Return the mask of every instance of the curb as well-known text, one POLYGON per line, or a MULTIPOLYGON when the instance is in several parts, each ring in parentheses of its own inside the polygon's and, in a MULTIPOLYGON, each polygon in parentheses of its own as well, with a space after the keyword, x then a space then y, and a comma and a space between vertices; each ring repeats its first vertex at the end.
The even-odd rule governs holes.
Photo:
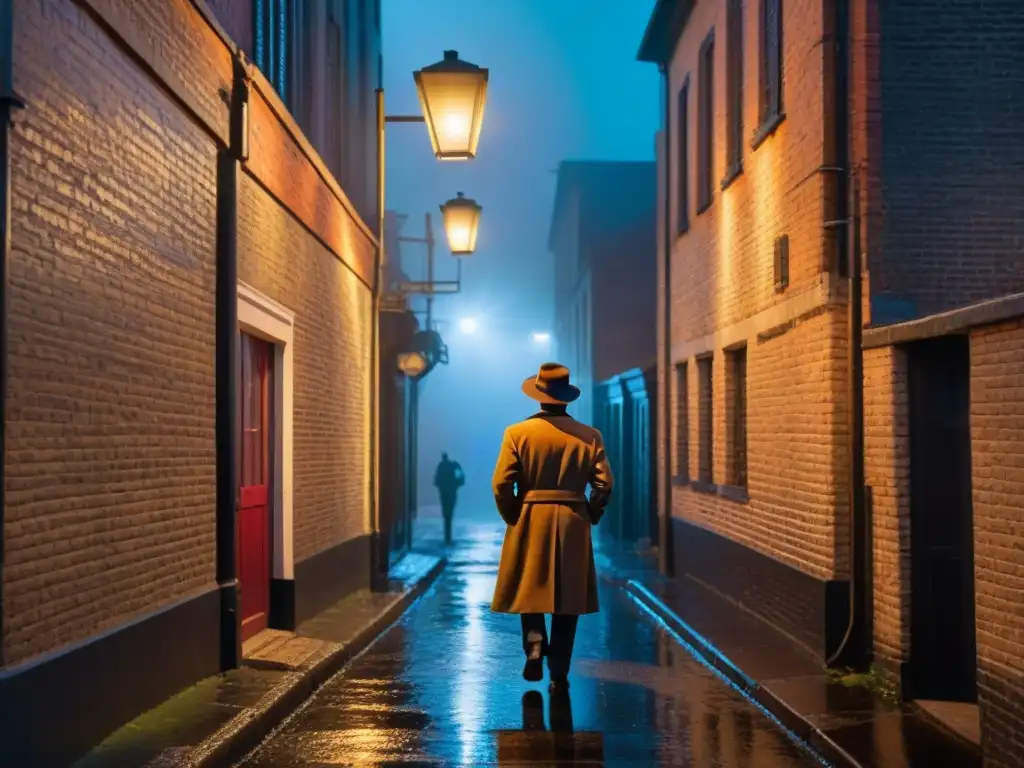
POLYGON ((431 569, 385 611, 366 626, 349 643, 323 652, 307 667, 269 692, 255 709, 241 713, 200 744, 190 753, 187 764, 191 768, 230 768, 252 751, 276 728, 323 685, 350 661, 365 650, 406 612, 430 587, 447 565, 447 558, 441 557, 431 569))
POLYGON ((706 638, 688 624, 640 582, 634 579, 627 579, 623 587, 628 595, 643 609, 675 633, 699 659, 723 676, 733 685, 767 712, 821 760, 837 768, 864 768, 864 766, 818 728, 806 717, 748 675, 706 638))

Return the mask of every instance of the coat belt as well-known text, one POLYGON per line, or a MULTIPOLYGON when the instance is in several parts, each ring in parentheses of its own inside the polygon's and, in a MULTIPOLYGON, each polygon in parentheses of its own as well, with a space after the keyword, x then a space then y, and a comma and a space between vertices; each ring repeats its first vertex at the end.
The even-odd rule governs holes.
POLYGON ((560 503, 567 504, 578 503, 583 504, 588 502, 587 498, 584 494, 570 491, 550 489, 550 490, 538 489, 527 491, 522 498, 522 504, 545 503, 560 503))

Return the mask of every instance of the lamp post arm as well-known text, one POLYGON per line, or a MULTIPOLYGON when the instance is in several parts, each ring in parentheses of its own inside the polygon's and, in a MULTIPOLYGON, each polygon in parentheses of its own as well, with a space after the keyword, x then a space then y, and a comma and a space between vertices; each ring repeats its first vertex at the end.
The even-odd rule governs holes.
POLYGON ((387 123, 425 123, 425 117, 421 115, 388 115, 383 119, 387 123))

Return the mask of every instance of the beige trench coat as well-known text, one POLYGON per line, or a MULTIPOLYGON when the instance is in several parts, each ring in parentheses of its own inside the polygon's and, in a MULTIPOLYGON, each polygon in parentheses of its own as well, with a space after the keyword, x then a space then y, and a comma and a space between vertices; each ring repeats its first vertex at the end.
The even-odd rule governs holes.
POLYGON ((493 490, 499 512, 508 526, 504 539, 496 587, 491 610, 504 613, 543 613, 584 614, 598 612, 597 582, 592 550, 591 527, 597 524, 609 500, 613 481, 600 432, 565 415, 541 412, 506 429, 493 478, 493 490), (588 484, 591 488, 589 501, 584 493, 588 484))

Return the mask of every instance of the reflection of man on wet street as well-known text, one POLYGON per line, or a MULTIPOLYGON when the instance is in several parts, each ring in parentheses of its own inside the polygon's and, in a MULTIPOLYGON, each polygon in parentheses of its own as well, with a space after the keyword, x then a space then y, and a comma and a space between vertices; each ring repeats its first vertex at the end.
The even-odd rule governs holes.
POLYGON ((520 614, 526 663, 522 674, 527 681, 539 681, 543 675, 543 656, 547 656, 552 691, 566 688, 579 615, 599 611, 596 576, 591 541, 591 527, 597 524, 609 500, 613 482, 600 431, 574 420, 566 411, 567 404, 579 398, 580 390, 569 382, 569 369, 554 363, 544 363, 537 375, 524 380, 522 391, 541 403, 541 412, 506 429, 492 484, 498 509, 507 526, 491 611, 520 614), (544 614, 552 614, 550 642, 546 631, 544 614), (589 500, 585 494, 588 483, 591 489, 589 500))
POLYGON ((444 535, 446 544, 451 544, 452 538, 452 524, 458 489, 465 483, 465 477, 459 462, 451 461, 447 453, 442 453, 442 459, 435 471, 434 485, 438 488, 441 504, 444 523, 444 535))

